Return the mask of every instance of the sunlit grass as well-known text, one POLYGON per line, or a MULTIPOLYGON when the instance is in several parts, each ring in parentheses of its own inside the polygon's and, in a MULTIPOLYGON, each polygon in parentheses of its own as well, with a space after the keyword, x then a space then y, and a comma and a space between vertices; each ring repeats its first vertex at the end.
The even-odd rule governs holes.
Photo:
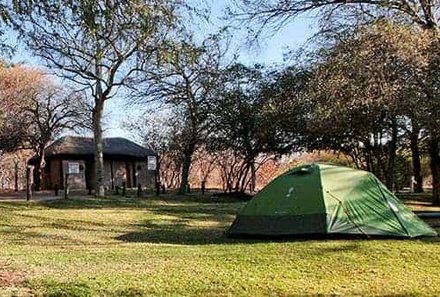
POLYGON ((207 296, 237 296, 338 295, 440 295, 440 242, 436 240, 333 240, 285 241, 239 240, 226 238, 224 232, 233 220, 242 203, 208 203, 180 200, 145 200, 114 198, 105 200, 87 199, 76 199, 43 203, 0 203, 0 259, 7 267, 25 275, 24 282, 0 290, 5 295, 96 296, 190 295, 207 296))

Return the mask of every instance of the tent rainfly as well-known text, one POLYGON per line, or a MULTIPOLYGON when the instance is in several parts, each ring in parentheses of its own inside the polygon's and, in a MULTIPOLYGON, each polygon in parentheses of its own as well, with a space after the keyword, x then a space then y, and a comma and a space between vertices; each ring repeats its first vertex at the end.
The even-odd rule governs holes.
POLYGON ((279 176, 257 194, 254 198, 249 201, 236 218, 228 232, 230 236, 278 236, 324 234, 342 234, 373 236, 405 237, 410 238, 422 236, 438 236, 437 232, 419 218, 396 197, 371 173, 346 167, 323 164, 310 164, 295 168, 279 176))

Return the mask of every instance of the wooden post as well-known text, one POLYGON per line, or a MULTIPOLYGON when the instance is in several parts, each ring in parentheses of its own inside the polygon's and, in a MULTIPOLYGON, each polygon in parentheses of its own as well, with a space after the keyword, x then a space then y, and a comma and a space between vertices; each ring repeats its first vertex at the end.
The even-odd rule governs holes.
POLYGON ((64 198, 67 199, 68 199, 69 191, 69 185, 68 180, 69 174, 65 174, 64 183, 64 198))
POLYGON ((162 193, 163 194, 165 194, 165 184, 163 184, 161 185, 162 193))
POLYGON ((113 165, 113 161, 110 161, 110 173, 111 177, 110 175, 111 181, 111 190, 114 190, 114 180, 113 165))
POLYGON ((142 187, 140 183, 139 182, 137 189, 137 197, 140 198, 142 194, 142 187))
POLYGON ((55 184, 54 190, 55 192, 55 196, 58 196, 59 194, 59 188, 58 184, 55 184))
POLYGON ((187 193, 191 193, 191 188, 189 182, 187 185, 187 193))
POLYGON ((32 191, 31 174, 31 168, 32 167, 28 166, 26 168, 26 200, 28 201, 32 199, 32 191))
POLYGON ((202 180, 201 187, 202 195, 205 195, 205 189, 206 191, 205 187, 205 183, 207 182, 203 181, 202 180))
POLYGON ((89 185, 88 190, 88 195, 92 195, 92 186, 89 185))
POLYGON ((159 178, 159 176, 157 168, 156 169, 154 172, 154 177, 156 192, 156 196, 159 196, 160 194, 161 184, 159 178))
POLYGON ((17 192, 18 192, 18 173, 19 171, 18 162, 15 161, 15 174, 14 179, 15 177, 14 191, 17 192))
POLYGON ((126 194, 126 184, 125 180, 122 184, 122 196, 125 196, 126 194))

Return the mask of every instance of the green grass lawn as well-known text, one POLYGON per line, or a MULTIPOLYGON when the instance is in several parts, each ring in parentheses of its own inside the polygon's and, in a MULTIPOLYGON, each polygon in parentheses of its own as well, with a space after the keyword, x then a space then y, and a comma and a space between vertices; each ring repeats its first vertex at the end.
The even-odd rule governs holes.
POLYGON ((255 296, 330 295, 440 295, 440 243, 439 239, 397 240, 307 240, 265 241, 228 239, 223 235, 242 203, 225 202, 209 203, 181 200, 138 200, 134 198, 109 198, 104 200, 86 199, 32 203, 0 203, 0 295, 97 296, 191 295, 206 296, 255 296))

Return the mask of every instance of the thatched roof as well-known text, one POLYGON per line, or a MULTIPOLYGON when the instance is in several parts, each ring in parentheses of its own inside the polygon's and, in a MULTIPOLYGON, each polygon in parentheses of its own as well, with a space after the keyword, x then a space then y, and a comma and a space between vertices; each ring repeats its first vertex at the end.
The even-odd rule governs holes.
MULTIPOLYGON (((57 155, 74 155, 78 156, 93 155, 95 151, 93 138, 67 136, 59 139, 46 148, 46 157, 49 157, 57 155)), ((157 154, 151 150, 141 146, 127 139, 118 137, 118 138, 103 138, 104 148, 104 155, 122 156, 126 156, 138 158, 147 158, 147 156, 154 156, 157 154)))

